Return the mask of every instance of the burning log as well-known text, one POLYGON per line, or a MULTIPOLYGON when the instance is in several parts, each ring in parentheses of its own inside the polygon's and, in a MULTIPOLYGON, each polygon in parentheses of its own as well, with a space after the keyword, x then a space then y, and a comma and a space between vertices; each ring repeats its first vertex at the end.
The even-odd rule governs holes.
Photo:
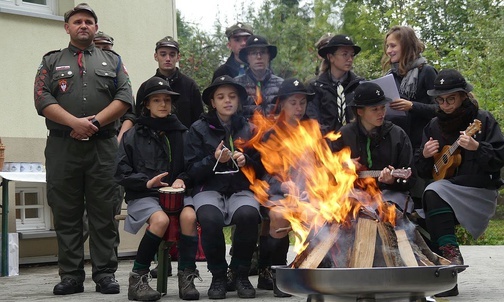
POLYGON ((377 228, 378 223, 374 220, 368 219, 359 219, 357 225, 356 229, 354 247, 350 259, 350 267, 361 268, 367 268, 373 266, 373 261, 375 252, 377 228))
POLYGON ((398 249, 398 243, 396 234, 392 225, 388 223, 382 222, 378 224, 378 230, 380 238, 382 242, 381 246, 383 257, 387 267, 403 266, 405 265, 402 259, 398 249))

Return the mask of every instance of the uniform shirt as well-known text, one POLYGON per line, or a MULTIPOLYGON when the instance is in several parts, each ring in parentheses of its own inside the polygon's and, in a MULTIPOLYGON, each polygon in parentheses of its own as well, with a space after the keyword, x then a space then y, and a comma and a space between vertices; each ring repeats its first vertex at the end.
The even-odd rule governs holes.
MULTIPOLYGON (((35 106, 39 115, 43 116, 42 110, 52 104, 58 104, 69 113, 79 118, 97 114, 105 108, 114 100, 119 100, 130 105, 134 103, 129 77, 119 57, 116 53, 95 48, 94 43, 82 51, 82 67, 79 66, 78 59, 80 50, 70 44, 68 48, 46 54, 43 58, 35 80, 35 106)), ((68 126, 62 125, 46 118, 46 125, 49 130, 53 129, 70 130, 68 126)), ((103 127, 110 129, 116 126, 112 123, 103 127)))

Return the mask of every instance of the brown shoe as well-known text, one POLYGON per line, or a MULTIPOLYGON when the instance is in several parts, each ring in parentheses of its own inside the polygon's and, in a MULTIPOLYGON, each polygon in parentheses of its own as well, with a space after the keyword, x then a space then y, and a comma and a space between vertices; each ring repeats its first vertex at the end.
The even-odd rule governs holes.
MULTIPOLYGON (((450 244, 443 246, 439 247, 442 256, 451 262, 451 265, 464 265, 464 261, 459 248, 451 244, 450 244)), ((465 268, 460 268, 459 267, 458 272, 459 273, 465 270, 465 268)))
POLYGON ((178 279, 179 297, 184 300, 198 300, 200 295, 194 284, 194 279, 197 278, 201 281, 203 281, 199 274, 199 270, 195 269, 186 268, 186 269, 182 271, 178 270, 178 279))

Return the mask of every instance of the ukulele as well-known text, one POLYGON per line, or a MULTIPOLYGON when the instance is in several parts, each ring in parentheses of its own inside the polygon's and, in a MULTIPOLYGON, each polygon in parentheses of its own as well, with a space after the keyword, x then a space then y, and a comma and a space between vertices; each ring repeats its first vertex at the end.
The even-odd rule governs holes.
MULTIPOLYGON (((445 145, 440 152, 434 155, 434 164, 432 172, 433 179, 436 180, 444 179, 446 177, 451 177, 454 173, 456 168, 460 165, 462 160, 457 139, 451 146, 445 145)), ((474 119, 473 124, 472 122, 464 132, 465 135, 472 136, 476 134, 481 128, 481 121, 474 119)))
MULTIPOLYGON (((397 178, 397 182, 400 182, 400 178, 405 183, 412 173, 410 168, 406 168, 408 169, 395 169, 390 172, 392 176, 397 178)), ((358 171, 358 177, 361 178, 366 178, 368 177, 377 178, 379 177, 382 170, 366 170, 362 171, 358 171)))

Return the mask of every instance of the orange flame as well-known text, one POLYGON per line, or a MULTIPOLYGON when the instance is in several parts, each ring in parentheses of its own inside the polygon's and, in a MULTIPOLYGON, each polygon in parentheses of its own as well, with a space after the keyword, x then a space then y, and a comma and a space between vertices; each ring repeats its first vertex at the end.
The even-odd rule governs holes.
MULTIPOLYGON (((395 207, 383 202, 376 181, 372 178, 358 179, 355 166, 351 158, 351 149, 346 148, 339 152, 333 153, 328 144, 328 140, 334 140, 340 137, 340 133, 330 133, 326 137, 322 136, 317 121, 313 120, 302 121, 296 126, 287 125, 284 121, 282 113, 276 121, 255 112, 251 121, 256 128, 253 138, 247 142, 236 142, 239 144, 251 146, 261 154, 261 161, 267 173, 274 176, 281 182, 290 182, 294 184, 279 202, 282 206, 272 207, 271 210, 281 212, 284 218, 290 221, 292 228, 296 235, 295 246, 295 251, 299 253, 305 248, 306 239, 311 230, 316 231, 326 223, 336 223, 348 226, 364 208, 367 213, 374 213, 377 219, 395 224, 395 207), (364 190, 355 189, 356 185, 364 190)), ((262 179, 257 179, 253 169, 244 167, 242 170, 251 183, 251 189, 261 204, 271 208, 268 191, 270 185, 262 179)))
POLYGON ((256 93, 255 104, 257 105, 261 105, 261 104, 263 100, 262 101, 262 96, 260 84, 259 82, 257 86, 256 84, 256 90, 255 95, 256 93))

